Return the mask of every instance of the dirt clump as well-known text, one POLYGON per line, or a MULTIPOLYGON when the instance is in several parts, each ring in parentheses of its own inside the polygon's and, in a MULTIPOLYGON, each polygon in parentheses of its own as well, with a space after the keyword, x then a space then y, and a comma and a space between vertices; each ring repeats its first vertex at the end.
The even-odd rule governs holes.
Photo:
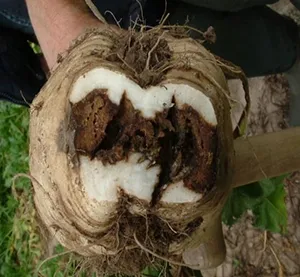
POLYGON ((129 70, 133 75, 141 87, 147 87, 151 85, 155 85, 162 81, 164 77, 164 73, 169 67, 171 61, 172 53, 165 38, 165 32, 161 32, 158 30, 151 32, 144 33, 142 32, 129 32, 122 36, 112 49, 112 54, 109 58, 110 61, 116 62, 120 62, 124 70, 129 70))

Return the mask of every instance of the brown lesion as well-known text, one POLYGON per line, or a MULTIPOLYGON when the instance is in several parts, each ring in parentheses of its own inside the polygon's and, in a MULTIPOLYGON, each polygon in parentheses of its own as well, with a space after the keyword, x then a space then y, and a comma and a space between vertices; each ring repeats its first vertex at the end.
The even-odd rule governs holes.
POLYGON ((148 160, 149 166, 160 165, 161 171, 158 183, 153 194, 153 205, 159 200, 162 192, 168 184, 178 182, 182 180, 187 188, 200 193, 205 193, 211 190, 216 181, 216 161, 218 157, 218 141, 216 128, 208 123, 189 105, 184 105, 181 109, 177 108, 175 99, 173 97, 173 107, 166 109, 151 119, 144 118, 140 111, 136 110, 128 99, 125 92, 119 106, 112 103, 106 94, 106 90, 94 90, 86 98, 72 107, 72 115, 76 132, 75 137, 75 146, 79 154, 87 155, 92 159, 99 159, 105 164, 114 164, 122 160, 127 160, 130 153, 137 152, 142 154, 141 162, 148 160))
POLYGON ((86 96, 83 100, 73 105, 72 110, 72 116, 75 122, 75 127, 76 131, 75 136, 75 144, 76 150, 87 154, 93 157, 94 151, 96 148, 103 140, 106 136, 105 130, 118 110, 118 106, 112 103, 109 99, 106 93, 107 90, 102 89, 98 89, 93 91, 86 96))

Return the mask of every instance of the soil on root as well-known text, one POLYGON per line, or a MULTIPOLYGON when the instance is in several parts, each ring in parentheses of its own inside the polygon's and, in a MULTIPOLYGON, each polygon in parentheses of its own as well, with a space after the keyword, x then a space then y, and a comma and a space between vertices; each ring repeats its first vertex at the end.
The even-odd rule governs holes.
POLYGON ((215 183, 216 175, 217 136, 215 128, 208 123, 191 107, 186 105, 181 109, 177 108, 175 98, 171 108, 156 114, 155 118, 147 119, 142 116, 141 112, 135 109, 124 93, 121 103, 118 107, 110 101, 103 90, 95 90, 79 103, 73 105, 72 110, 73 125, 76 129, 75 138, 75 146, 78 154, 86 155, 93 159, 99 159, 104 164, 115 164, 122 160, 127 160, 130 153, 142 153, 143 155, 139 162, 149 160, 149 167, 160 164, 161 170, 158 183, 153 194, 152 204, 156 203, 160 198, 162 192, 168 184, 184 181, 185 187, 204 194, 212 188, 215 183))
POLYGON ((152 32, 134 32, 136 31, 129 32, 122 36, 115 45, 109 58, 110 61, 119 63, 123 69, 131 72, 134 77, 136 82, 142 87, 147 87, 151 85, 155 85, 161 82, 165 75, 165 70, 169 69, 172 53, 167 42, 164 38, 165 32, 159 29, 152 32))
POLYGON ((202 218, 197 218, 190 224, 186 228, 183 232, 176 231, 176 226, 170 226, 170 224, 152 213, 144 216, 140 215, 134 215, 129 212, 129 207, 136 204, 136 200, 124 195, 122 202, 119 208, 119 219, 106 235, 100 238, 96 238, 91 243, 95 245, 100 245, 116 252, 112 255, 100 255, 83 259, 85 264, 84 268, 88 268, 93 272, 105 274, 105 276, 121 273, 123 275, 138 275, 148 266, 162 268, 163 261, 171 261, 175 263, 182 263, 180 255, 173 255, 169 253, 169 247, 173 242, 180 243, 199 227, 202 222, 202 218))

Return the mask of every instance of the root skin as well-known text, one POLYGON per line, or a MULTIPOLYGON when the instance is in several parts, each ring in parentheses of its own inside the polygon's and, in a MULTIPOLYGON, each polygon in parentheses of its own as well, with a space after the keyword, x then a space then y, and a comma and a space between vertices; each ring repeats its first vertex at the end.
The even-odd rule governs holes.
MULTIPOLYGON (((108 25, 107 30, 93 30, 85 34, 72 46, 32 105, 30 127, 30 169, 35 193, 34 197, 38 214, 48 230, 62 245, 85 257, 84 264, 101 272, 135 274, 150 263, 161 264, 161 259, 179 265, 184 265, 182 255, 188 249, 194 249, 214 239, 211 235, 219 226, 221 212, 231 188, 234 157, 232 128, 230 118, 229 93, 225 77, 214 56, 207 51, 202 45, 183 34, 182 29, 175 31, 175 27, 163 26, 139 32, 111 30, 108 25), (71 104, 70 94, 76 80, 95 68, 103 68, 122 74, 143 88, 156 86, 161 87, 169 83, 187 85, 203 93, 209 100, 214 110, 217 124, 213 125, 207 122, 189 105, 183 105, 179 109, 175 98, 173 107, 167 108, 153 117, 146 119, 132 106, 125 93, 119 106, 107 100, 105 88, 93 91, 81 102, 71 104), (118 201, 99 202, 89 197, 82 182, 80 156, 87 157, 91 160, 99 160, 108 165, 112 165, 126 158, 129 153, 134 151, 142 153, 145 159, 163 167, 158 183, 155 188, 151 203, 137 198, 122 191, 118 190, 118 201), (160 201, 165 185, 180 180, 184 182, 185 188, 204 194, 199 201, 188 203, 166 203, 160 201), (48 114, 56 114, 51 119, 48 114)), ((217 266, 220 261, 216 260, 209 263, 217 266)), ((217 240, 223 240, 220 230, 217 240)))

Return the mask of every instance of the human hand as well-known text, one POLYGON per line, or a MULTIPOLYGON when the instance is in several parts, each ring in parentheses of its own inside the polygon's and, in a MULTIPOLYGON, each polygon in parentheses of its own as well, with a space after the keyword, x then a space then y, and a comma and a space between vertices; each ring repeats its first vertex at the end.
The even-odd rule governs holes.
POLYGON ((70 43, 86 30, 86 29, 103 25, 90 11, 84 0, 54 0, 50 1, 46 0, 26 0, 27 5, 32 24, 50 70, 56 66, 57 62, 57 55, 68 49, 70 43))

